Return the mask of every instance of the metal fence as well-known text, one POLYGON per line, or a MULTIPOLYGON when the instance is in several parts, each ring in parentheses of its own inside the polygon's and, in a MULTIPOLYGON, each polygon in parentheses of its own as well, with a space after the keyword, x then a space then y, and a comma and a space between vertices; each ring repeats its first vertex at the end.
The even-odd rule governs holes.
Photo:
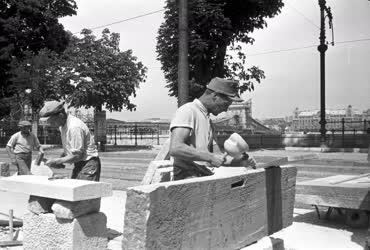
MULTIPOLYGON (((251 149, 266 148, 271 148, 298 147, 320 147, 321 145, 320 134, 291 134, 269 135, 259 134, 261 135, 241 134, 243 138, 247 141, 251 149)), ((328 147, 333 148, 365 148, 369 147, 370 141, 370 134, 326 134, 326 143, 328 147)), ((217 135, 217 140, 219 145, 222 146, 224 142, 230 135, 221 133, 217 135)))
POLYGON ((118 145, 135 145, 133 146, 142 145, 159 145, 163 144, 165 140, 169 138, 169 124, 158 123, 148 124, 132 123, 130 124, 107 126, 107 144, 118 145))
MULTIPOLYGON (((354 120, 347 118, 343 118, 340 120, 330 120, 326 122, 326 126, 327 134, 330 133, 335 134, 339 133, 346 134, 350 133, 354 134, 363 133, 367 134, 370 133, 370 121, 365 119, 363 120, 354 120)), ((313 126, 311 123, 309 127, 302 127, 296 132, 301 131, 305 133, 314 132, 318 132, 319 134, 320 127, 320 123, 319 125, 318 123, 313 126)))
MULTIPOLYGON (((38 126, 38 131, 37 136, 41 144, 53 144, 60 145, 61 143, 61 139, 59 129, 55 128, 42 126, 38 126)), ((17 125, 17 122, 0 122, 0 147, 5 147, 7 143, 12 135, 19 131, 19 129, 17 125)))

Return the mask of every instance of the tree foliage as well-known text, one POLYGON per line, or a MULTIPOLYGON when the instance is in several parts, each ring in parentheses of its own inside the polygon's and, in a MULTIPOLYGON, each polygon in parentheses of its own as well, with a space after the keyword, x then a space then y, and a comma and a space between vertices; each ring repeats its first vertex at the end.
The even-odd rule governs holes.
POLYGON ((73 106, 77 108, 83 106, 87 108, 93 107, 97 110, 101 110, 103 106, 110 111, 121 111, 123 107, 129 110, 133 110, 136 106, 131 102, 130 97, 136 95, 136 90, 139 86, 139 83, 145 81, 147 68, 141 62, 137 62, 137 58, 132 54, 132 50, 120 51, 119 46, 120 37, 118 33, 110 33, 109 29, 104 29, 101 38, 97 39, 90 30, 84 29, 81 33, 83 38, 73 37, 69 46, 64 55, 64 68, 66 77, 64 79, 64 93, 68 102, 73 106))
MULTIPOLYGON (((1 84, 0 91, 0 116, 9 114, 11 101, 20 97, 25 87, 19 84, 28 82, 24 79, 14 85, 14 81, 19 80, 19 77, 14 74, 23 70, 14 68, 25 64, 21 62, 23 59, 28 60, 34 55, 38 55, 40 50, 45 49, 58 53, 62 53, 68 44, 69 36, 64 30, 63 26, 58 22, 58 18, 76 14, 77 7, 74 0, 0 0, 0 80, 1 84)), ((42 52, 43 55, 48 52, 42 52)))
MULTIPOLYGON (((246 60, 246 55, 243 51, 239 43, 253 44, 254 40, 249 34, 256 29, 260 29, 266 27, 266 18, 271 18, 279 13, 283 5, 282 0, 188 0, 189 9, 188 12, 189 18, 188 30, 189 38, 189 71, 190 87, 189 92, 191 99, 199 96, 203 91, 210 79, 216 76, 221 77, 236 78, 240 80, 241 84, 240 91, 253 90, 255 82, 260 82, 264 76, 264 72, 256 66, 249 68, 244 67, 246 60)), ((178 46, 178 16, 177 1, 167 0, 166 4, 165 19, 159 30, 157 41, 157 48, 158 58, 161 62, 169 90, 170 96, 177 96, 178 46)))
POLYGON ((42 49, 36 53, 36 54, 30 51, 26 51, 22 59, 18 59, 14 58, 11 63, 11 79, 12 84, 10 88, 13 88, 15 93, 16 93, 14 97, 21 106, 26 102, 31 106, 34 112, 38 112, 46 99, 60 99, 64 90, 60 89, 64 86, 57 81, 61 79, 62 69, 60 62, 59 55, 56 53, 47 49, 42 49), (30 93, 26 92, 30 89, 30 93))

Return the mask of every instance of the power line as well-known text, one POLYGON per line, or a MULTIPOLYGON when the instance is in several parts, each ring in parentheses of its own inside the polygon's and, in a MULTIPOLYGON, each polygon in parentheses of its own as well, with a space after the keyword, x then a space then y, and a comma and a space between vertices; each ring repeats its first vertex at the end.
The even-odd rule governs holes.
MULTIPOLYGON (((317 47, 317 45, 311 45, 307 46, 304 46, 300 47, 292 48, 277 50, 273 50, 259 53, 251 54, 247 54, 247 56, 253 56, 269 54, 284 52, 298 50, 310 48, 315 47, 317 47)), ((341 41, 335 43, 337 44, 351 43, 355 42, 370 41, 370 38, 365 38, 363 39, 359 39, 353 40, 341 41)))
POLYGON ((304 18, 304 19, 317 28, 320 29, 320 27, 314 22, 309 18, 306 16, 300 11, 293 6, 288 2, 286 0, 287 5, 292 9, 295 11, 304 18))
POLYGON ((370 38, 363 38, 365 39, 361 39, 353 40, 343 41, 335 42, 336 44, 345 43, 357 42, 366 41, 370 41, 370 38))
POLYGON ((277 50, 273 50, 259 53, 251 54, 247 54, 247 56, 254 56, 268 54, 278 53, 282 52, 298 50, 310 48, 315 47, 317 47, 317 45, 309 45, 311 46, 307 46, 292 48, 277 50))
MULTIPOLYGON (((121 23, 132 20, 136 19, 150 15, 165 11, 163 10, 165 9, 162 9, 158 10, 150 12, 140 15, 129 18, 128 18, 114 22, 98 26, 90 28, 88 29, 93 30, 98 29, 113 25, 121 23)), ((76 32, 72 34, 78 34, 81 32, 76 32)))

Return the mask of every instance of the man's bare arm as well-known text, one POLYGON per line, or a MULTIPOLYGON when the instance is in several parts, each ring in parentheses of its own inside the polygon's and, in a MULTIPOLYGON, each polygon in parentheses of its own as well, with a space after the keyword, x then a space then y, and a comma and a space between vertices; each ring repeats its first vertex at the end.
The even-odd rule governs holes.
POLYGON ((67 163, 74 163, 79 161, 82 160, 82 156, 79 154, 68 154, 62 157, 49 159, 45 164, 49 166, 57 165, 67 163))
POLYGON ((208 151, 204 151, 198 150, 186 144, 186 141, 189 139, 191 130, 189 128, 181 127, 177 127, 172 130, 170 144, 170 155, 174 157, 185 159, 191 161, 204 161, 208 162, 212 165, 218 167, 224 162, 224 157, 222 154, 218 154, 212 153, 208 151))

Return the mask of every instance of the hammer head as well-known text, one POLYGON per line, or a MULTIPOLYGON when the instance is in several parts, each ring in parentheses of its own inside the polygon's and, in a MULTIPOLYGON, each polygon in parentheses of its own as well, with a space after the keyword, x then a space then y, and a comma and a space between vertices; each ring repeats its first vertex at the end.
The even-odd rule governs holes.
POLYGON ((226 153, 234 158, 239 159, 244 155, 242 154, 249 150, 249 147, 245 140, 238 134, 237 133, 233 133, 224 143, 224 148, 226 153))

